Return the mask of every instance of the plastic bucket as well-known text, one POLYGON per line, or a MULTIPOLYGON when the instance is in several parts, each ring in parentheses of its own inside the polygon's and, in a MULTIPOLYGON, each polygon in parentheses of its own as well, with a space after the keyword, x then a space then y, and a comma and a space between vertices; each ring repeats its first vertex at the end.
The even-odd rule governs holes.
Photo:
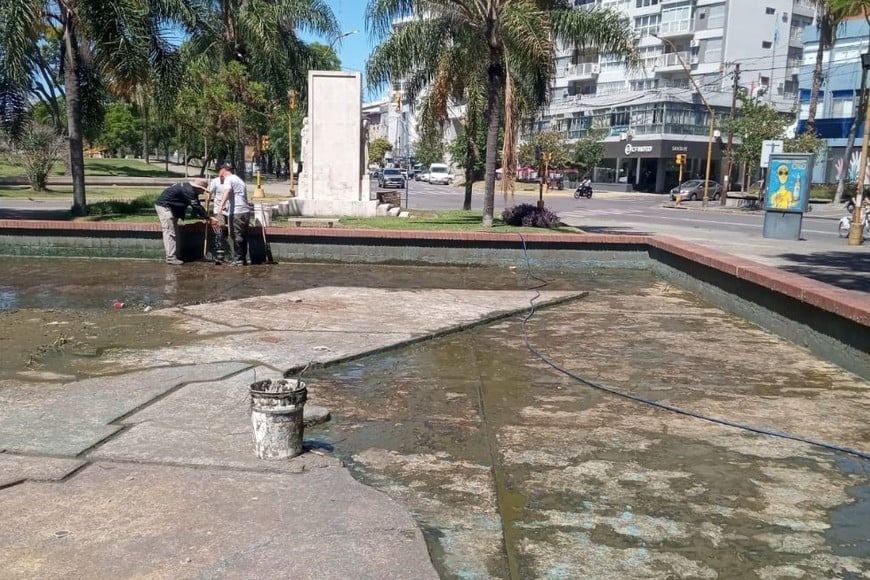
POLYGON ((292 458, 302 453, 304 423, 303 419, 304 405, 307 400, 307 390, 303 381, 282 379, 276 380, 268 379, 250 384, 251 409, 254 449, 258 458, 270 460, 292 458))

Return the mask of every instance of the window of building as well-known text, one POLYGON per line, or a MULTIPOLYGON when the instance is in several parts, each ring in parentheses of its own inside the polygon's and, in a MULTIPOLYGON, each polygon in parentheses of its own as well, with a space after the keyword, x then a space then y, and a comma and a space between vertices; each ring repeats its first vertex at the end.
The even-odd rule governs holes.
POLYGON ((659 4, 659 0, 636 0, 636 8, 640 8, 645 7, 654 6, 659 4))
POLYGON ((767 15, 771 15, 775 14, 775 8, 771 7, 767 7, 766 9, 766 13, 767 15))
POLYGON ((854 113, 854 104, 855 96, 851 95, 847 97, 843 97, 838 95, 832 99, 830 117, 835 118, 851 118, 854 113))
POLYGON ((691 30, 693 25, 693 13, 691 4, 684 4, 676 6, 663 8, 661 13, 660 22, 660 32, 664 34, 671 33, 685 32, 691 30))
POLYGON ((598 83, 597 87, 597 95, 610 95, 617 94, 621 92, 625 91, 626 86, 624 81, 617 81, 613 82, 598 83))
POLYGON ((722 38, 712 38, 705 41, 703 57, 703 62, 708 63, 713 63, 720 62, 722 57, 722 38))
POLYGON ((768 41, 762 41, 762 48, 766 49, 770 49, 772 46, 772 42, 768 41))
POLYGON ((644 15, 646 16, 636 17, 634 20, 634 27, 639 37, 643 38, 644 37, 659 33, 659 26, 661 19, 661 15, 657 14, 644 15))
POLYGON ((707 29, 720 28, 724 26, 725 14, 725 4, 719 4, 721 5, 710 6, 707 15, 707 29))
POLYGON ((633 80, 629 83, 632 91, 642 91, 654 89, 658 87, 658 81, 655 79, 644 79, 640 80, 633 80))

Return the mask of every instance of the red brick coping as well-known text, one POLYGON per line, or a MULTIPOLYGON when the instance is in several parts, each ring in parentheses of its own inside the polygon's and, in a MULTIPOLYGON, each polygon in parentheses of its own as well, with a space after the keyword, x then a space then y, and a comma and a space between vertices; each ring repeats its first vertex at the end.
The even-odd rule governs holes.
MULTIPOLYGON (((524 241, 576 245, 578 249, 588 245, 644 245, 672 254, 777 292, 866 326, 870 326, 870 299, 861 293, 844 289, 709 248, 667 236, 655 235, 561 234, 557 233, 523 233, 524 241)), ((427 240, 451 242, 516 242, 519 235, 510 233, 378 230, 306 227, 268 227, 265 232, 275 240, 289 235, 296 239, 307 238, 314 242, 319 238, 383 240, 427 240)), ((0 230, 15 230, 50 231, 55 233, 93 231, 96 235, 100 232, 161 232, 158 223, 74 222, 39 220, 0 220, 0 230)))

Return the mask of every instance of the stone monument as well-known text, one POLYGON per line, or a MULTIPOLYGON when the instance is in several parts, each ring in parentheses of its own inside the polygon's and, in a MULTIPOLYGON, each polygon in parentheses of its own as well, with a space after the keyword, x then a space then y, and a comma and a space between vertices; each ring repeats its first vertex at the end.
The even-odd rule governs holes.
POLYGON ((308 71, 308 113, 301 130, 301 152, 302 170, 299 176, 297 197, 290 199, 290 214, 305 216, 339 216, 372 217, 376 215, 377 201, 371 200, 370 183, 367 170, 367 151, 361 111, 362 95, 362 78, 359 72, 329 71, 308 71))

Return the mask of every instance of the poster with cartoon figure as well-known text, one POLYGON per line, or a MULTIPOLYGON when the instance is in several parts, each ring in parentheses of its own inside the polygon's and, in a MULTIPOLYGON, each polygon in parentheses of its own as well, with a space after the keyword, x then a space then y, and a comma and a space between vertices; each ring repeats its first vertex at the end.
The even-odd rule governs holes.
POLYGON ((812 172, 812 155, 804 154, 771 154, 769 162, 767 192, 765 200, 765 210, 783 212, 805 212, 808 206, 812 172))

